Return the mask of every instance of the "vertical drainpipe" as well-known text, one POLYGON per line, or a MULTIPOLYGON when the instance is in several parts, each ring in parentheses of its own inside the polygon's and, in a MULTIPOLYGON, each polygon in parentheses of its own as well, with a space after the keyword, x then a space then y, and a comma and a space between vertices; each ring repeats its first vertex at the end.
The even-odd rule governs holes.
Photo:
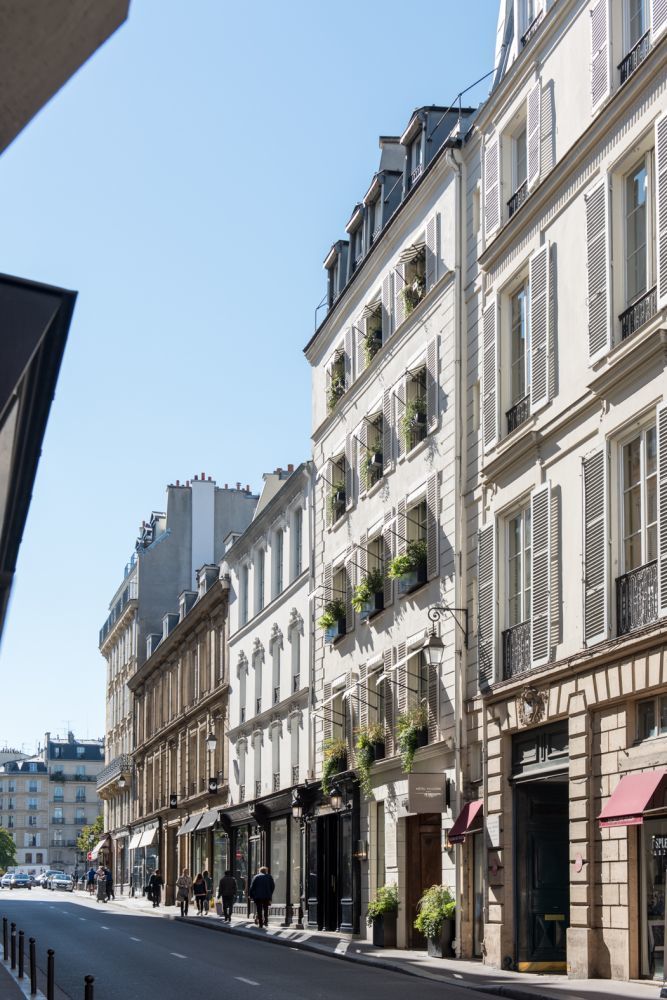
POLYGON ((312 460, 310 469, 309 484, 309 502, 308 506, 310 550, 309 557, 309 594, 311 598, 309 605, 309 659, 308 730, 308 772, 314 775, 315 771, 315 729, 313 712, 314 708, 315 652, 315 629, 314 625, 315 611, 314 591, 315 585, 315 575, 314 554, 316 550, 315 539, 315 526, 316 522, 315 511, 315 464, 312 460))

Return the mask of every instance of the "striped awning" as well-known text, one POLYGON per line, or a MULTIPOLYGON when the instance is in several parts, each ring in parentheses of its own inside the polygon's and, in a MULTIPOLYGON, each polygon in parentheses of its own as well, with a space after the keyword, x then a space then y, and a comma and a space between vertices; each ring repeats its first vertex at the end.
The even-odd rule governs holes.
POLYGON ((399 264, 404 264, 413 260, 425 247, 425 241, 418 241, 405 249, 400 255, 398 261, 399 264))

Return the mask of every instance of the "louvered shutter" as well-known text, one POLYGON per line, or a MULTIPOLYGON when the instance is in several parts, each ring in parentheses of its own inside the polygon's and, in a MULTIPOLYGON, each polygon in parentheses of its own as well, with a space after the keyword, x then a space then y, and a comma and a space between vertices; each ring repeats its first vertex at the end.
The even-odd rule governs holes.
POLYGON ((529 91, 527 99, 527 126, 526 139, 527 161, 527 178, 529 191, 539 179, 541 164, 541 84, 539 80, 529 91))
POLYGON ((333 588, 333 572, 331 563, 326 563, 323 568, 323 583, 321 607, 334 599, 333 588))
POLYGON ((396 683, 398 708, 399 714, 404 714, 408 709, 408 696, 413 685, 410 682, 406 653, 406 643, 402 641, 394 651, 393 657, 395 668, 394 675, 396 683))
POLYGON ((324 695, 324 704, 322 710, 322 740, 329 740, 333 738, 333 707, 331 703, 331 684, 325 684, 323 689, 324 695))
POLYGON ((667 27, 667 0, 651 0, 650 14, 651 36, 651 40, 653 44, 667 27))
POLYGON ((554 134, 554 82, 549 80, 542 90, 540 118, 540 141, 541 145, 540 162, 540 172, 542 177, 553 168, 555 156, 553 144, 554 134))
MULTIPOLYGON (((663 115, 655 123, 656 189, 657 253, 657 296, 659 310, 667 305, 667 115, 663 115)), ((667 11, 667 0, 663 2, 667 11)))
POLYGON ((381 306, 382 312, 382 338, 384 343, 389 339, 392 333, 392 277, 391 272, 384 276, 382 284, 381 306))
POLYGON ((434 665, 429 665, 427 674, 428 680, 427 705, 428 723, 428 736, 429 744, 434 743, 438 739, 439 719, 439 684, 438 667, 434 665))
POLYGON ((346 690, 353 692, 343 699, 343 709, 348 724, 346 728, 347 738, 347 753, 348 767, 353 767, 356 762, 356 738, 359 726, 359 704, 357 696, 359 688, 355 686, 355 678, 352 672, 348 671, 346 675, 346 690))
POLYGON ((548 244, 539 249, 530 259, 529 266, 529 319, 531 362, 531 412, 535 412, 547 404, 549 400, 549 258, 550 253, 548 244))
POLYGON ((500 205, 500 186, 499 141, 497 136, 487 140, 484 155, 484 215, 485 237, 487 241, 500 225, 501 220, 500 205))
POLYGON ((396 447, 397 459, 400 460, 405 454, 407 449, 406 444, 406 437, 403 425, 403 418, 405 414, 406 398, 406 388, 405 379, 403 376, 397 383, 395 389, 395 425, 396 447))
POLYGON ((393 677, 391 670, 392 666, 392 649, 386 649, 383 654, 383 670, 385 679, 384 684, 384 698, 386 725, 386 748, 387 756, 393 756, 395 752, 395 723, 394 700, 394 684, 392 683, 393 677))
POLYGON ((322 491, 324 510, 325 522, 327 527, 331 527, 333 520, 333 514, 331 498, 331 494, 333 489, 334 479, 334 463, 329 459, 325 465, 326 472, 322 482, 322 491))
POLYGON ((366 361, 366 353, 364 347, 367 319, 361 318, 356 321, 354 328, 354 333, 356 340, 356 368, 357 378, 361 375, 367 366, 366 361))
POLYGON ((360 495, 367 492, 368 488, 368 473, 367 469, 368 449, 368 424, 364 419, 358 429, 357 436, 357 463, 359 487, 360 495))
POLYGON ((428 221, 426 227, 425 252, 425 277, 426 291, 428 292, 436 282, 438 277, 437 268, 437 257, 438 253, 437 242, 437 230, 436 215, 434 214, 428 221))
POLYGON ((367 574, 368 554, 367 550, 368 542, 367 533, 363 532, 360 536, 359 543, 357 550, 356 559, 360 573, 364 578, 367 574))
POLYGON ((590 10, 591 24, 591 90, 592 112, 595 112, 609 95, 611 87, 609 28, 609 0, 598 0, 590 10))
POLYGON ((368 708, 369 698, 367 682, 367 665, 364 663, 359 665, 359 683, 356 690, 359 696, 357 700, 358 704, 359 725, 362 730, 368 726, 368 708))
POLYGON ((387 608, 393 603, 393 580, 387 576, 390 562, 393 556, 393 536, 390 529, 392 522, 392 510, 387 510, 384 515, 383 534, 382 538, 383 548, 383 571, 385 575, 383 593, 384 603, 384 607, 387 608))
POLYGON ((346 390, 349 389, 353 381, 353 330, 351 326, 345 331, 344 344, 345 387, 346 390))
POLYGON ((382 443, 383 453, 383 466, 385 474, 391 470, 393 463, 393 449, 392 445, 393 433, 392 408, 392 390, 386 389, 383 394, 383 439, 382 443))
POLYGON ((356 443, 352 435, 347 435, 345 445, 345 479, 346 501, 346 509, 350 510, 354 503, 355 471, 354 461, 355 447, 356 443))
POLYGON ((496 564, 495 521, 479 531, 478 548, 478 678, 480 691, 488 690, 495 678, 496 646, 496 564))
POLYGON ((345 564, 345 603, 346 625, 346 633, 353 631, 355 626, 355 614, 352 602, 352 596, 355 583, 355 568, 353 559, 348 558, 345 564))
POLYGON ((398 554, 405 554, 407 547, 406 514, 407 507, 406 500, 407 499, 403 498, 398 501, 397 507, 396 528, 396 550, 398 554))
POLYGON ((497 381, 498 359, 497 302, 495 295, 491 304, 483 311, 482 318, 483 353, 483 375, 482 398, 483 433, 484 451, 490 450, 498 441, 498 412, 497 381))
POLYGON ((395 320, 394 329, 398 328, 405 319, 405 307, 402 292, 405 286, 405 264, 398 264, 394 273, 394 314, 395 320))
POLYGON ((659 614, 662 618, 667 616, 667 402, 657 406, 656 420, 657 426, 658 491, 658 578, 659 614))
POLYGON ((586 198, 586 222, 588 278, 587 283, 588 296, 589 360, 593 362, 610 350, 610 339, 609 272, 609 232, 608 183, 606 177, 586 198))
POLYGON ((438 575, 439 563, 438 526, 438 473, 434 473, 428 477, 426 497, 426 529, 427 551, 427 575, 430 580, 438 575))
POLYGON ((439 385, 438 374, 438 339, 435 337, 427 342, 426 357, 426 395, 427 417, 427 432, 431 432, 437 428, 438 422, 439 385))
POLYGON ((607 555, 607 508, 606 457, 602 449, 583 461, 584 557, 584 638, 587 645, 592 645, 607 638, 608 632, 607 555))
POLYGON ((551 494, 550 483, 548 482, 533 491, 531 498, 531 661, 534 667, 548 662, 550 655, 550 631, 551 613, 550 602, 551 580, 550 576, 551 562, 551 494))

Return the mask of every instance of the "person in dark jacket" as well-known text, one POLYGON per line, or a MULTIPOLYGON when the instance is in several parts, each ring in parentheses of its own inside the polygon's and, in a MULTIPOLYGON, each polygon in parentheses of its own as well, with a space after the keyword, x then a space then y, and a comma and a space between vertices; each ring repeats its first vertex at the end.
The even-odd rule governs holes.
POLYGON ((107 866, 105 869, 106 880, 106 884, 107 902, 110 899, 115 899, 114 889, 113 882, 113 876, 111 871, 107 866))
POLYGON ((206 885, 202 873, 198 873, 193 883, 192 889, 197 907, 197 911, 198 915, 204 915, 204 906, 206 901, 207 891, 206 885))
POLYGON ((158 868, 151 875, 148 882, 149 890, 149 898, 152 900, 153 908, 159 907, 161 899, 161 890, 165 883, 158 868))
POLYGON ((275 888, 275 884, 272 877, 268 872, 268 867, 262 866, 252 880, 249 891, 249 896, 255 902, 257 913, 257 920, 260 928, 268 926, 268 916, 269 908, 275 888))
POLYGON ((223 911, 223 919, 227 922, 231 922, 232 909, 238 890, 237 882, 233 875, 231 870, 226 870, 224 875, 220 880, 218 890, 218 899, 222 899, 223 911))
POLYGON ((88 870, 86 879, 87 883, 88 891, 91 896, 94 894, 95 888, 96 873, 94 868, 92 867, 88 870))
POLYGON ((206 899, 203 908, 203 912, 207 914, 212 905, 213 895, 213 879, 207 870, 204 870, 202 874, 206 887, 206 899))

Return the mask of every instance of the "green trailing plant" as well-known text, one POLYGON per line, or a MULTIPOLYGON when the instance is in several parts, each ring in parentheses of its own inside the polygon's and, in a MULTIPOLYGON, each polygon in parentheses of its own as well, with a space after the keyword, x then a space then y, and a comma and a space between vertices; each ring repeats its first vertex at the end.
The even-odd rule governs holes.
POLYGON ((338 598, 325 603, 322 614, 318 620, 318 625, 323 631, 331 628, 344 619, 346 613, 345 604, 342 599, 338 598))
POLYGON ((398 912, 399 906, 398 888, 396 884, 389 884, 378 888, 374 899, 368 903, 367 918, 367 924, 371 925, 375 919, 383 917, 387 914, 398 912))
POLYGON ((370 365, 374 357, 382 347, 381 330, 368 330, 363 338, 363 349, 365 358, 366 366, 370 365))
POLYGON ((423 707, 419 707, 402 714, 397 719, 397 742, 403 770, 406 773, 411 773, 413 766, 415 754, 419 744, 420 734, 427 728, 428 722, 427 712, 423 707))
POLYGON ((356 754, 356 769, 361 789, 368 799, 372 796, 372 789, 370 777, 372 764, 374 760, 373 747, 385 743, 385 731, 381 724, 376 723, 359 730, 355 746, 356 754))
POLYGON ((412 311, 424 296, 426 284, 424 275, 420 274, 416 274, 412 280, 404 285, 400 292, 404 307, 406 316, 409 316, 412 311))
POLYGON ((345 381, 345 367, 344 358, 342 355, 332 366, 330 373, 330 380, 328 388, 327 400, 329 412, 334 409, 338 401, 344 393, 346 388, 345 381))
POLYGON ((339 503, 336 499, 337 494, 341 493, 345 494, 346 487, 345 486, 345 482, 341 480, 332 485, 329 496, 329 504, 332 520, 336 519, 339 513, 339 503))
POLYGON ((427 559, 427 544, 425 539, 415 539, 408 542, 406 552, 398 555, 390 561, 387 574, 390 579, 399 579, 411 572, 416 571, 422 566, 426 565, 427 559))
POLYGON ((423 394, 415 397, 407 402, 404 413, 401 419, 401 425, 404 437, 408 443, 417 422, 419 416, 426 417, 427 411, 426 396, 423 394))
POLYGON ((384 586, 384 573, 379 567, 369 571, 355 587, 352 595, 351 602, 354 609, 357 613, 361 613, 364 609, 365 605, 370 601, 375 594, 380 592, 384 586))
POLYGON ((444 921, 454 918, 456 905, 455 900, 449 888, 441 885, 434 885, 425 891, 418 903, 417 910, 417 916, 414 923, 414 927, 427 938, 437 939, 440 935, 444 921))
POLYGON ((347 746, 345 740, 335 739, 324 741, 323 748, 323 761, 322 780, 321 785, 323 794, 327 797, 330 793, 332 780, 333 776, 340 773, 346 769, 347 765, 347 746))

